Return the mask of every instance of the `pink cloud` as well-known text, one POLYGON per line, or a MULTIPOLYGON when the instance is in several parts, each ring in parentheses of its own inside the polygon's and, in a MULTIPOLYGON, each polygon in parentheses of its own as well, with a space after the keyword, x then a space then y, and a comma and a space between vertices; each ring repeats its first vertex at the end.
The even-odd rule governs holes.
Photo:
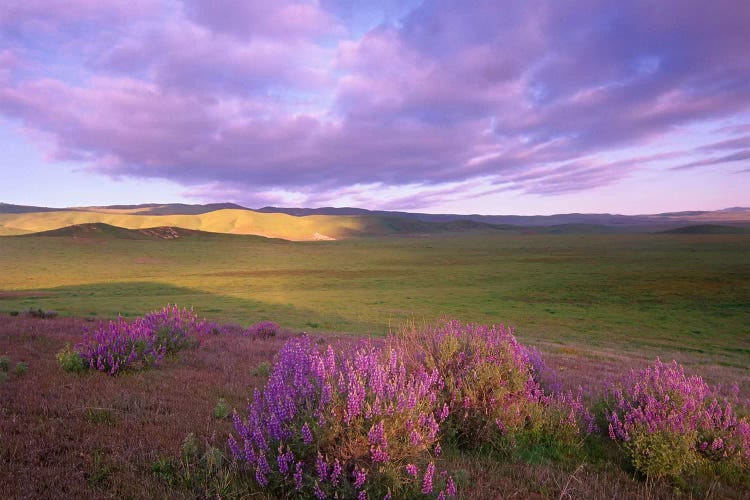
POLYGON ((230 198, 253 189, 255 199, 360 200, 375 203, 367 192, 388 193, 380 204, 416 206, 454 199, 461 192, 485 193, 508 189, 547 195, 589 190, 638 174, 646 165, 661 162, 685 169, 722 163, 744 164, 748 142, 735 131, 725 130, 714 144, 696 150, 676 144, 661 158, 637 150, 677 136, 682 126, 741 117, 750 109, 750 57, 747 52, 750 9, 741 0, 724 0, 710 8, 698 1, 677 2, 674 12, 654 8, 652 3, 579 0, 567 5, 549 1, 509 2, 500 9, 494 0, 455 4, 426 0, 396 23, 380 25, 357 38, 339 9, 327 10, 331 2, 208 0, 167 1, 123 0, 56 2, 9 2, 0 6, 0 41, 9 47, 0 51, 0 112, 48 138, 54 159, 79 161, 104 175, 170 179, 190 187, 195 196, 212 197, 222 191, 230 198))
POLYGON ((312 36, 328 35, 341 29, 335 17, 320 7, 317 2, 307 1, 282 0, 271 2, 260 0, 185 0, 187 13, 191 19, 215 32, 226 33, 244 39, 262 37, 292 39, 305 39, 312 36))
POLYGON ((0 28, 16 31, 40 31, 53 32, 67 26, 85 23, 94 23, 98 22, 115 23, 132 20, 153 14, 158 11, 160 3, 156 0, 4 0, 0 5, 0 28))

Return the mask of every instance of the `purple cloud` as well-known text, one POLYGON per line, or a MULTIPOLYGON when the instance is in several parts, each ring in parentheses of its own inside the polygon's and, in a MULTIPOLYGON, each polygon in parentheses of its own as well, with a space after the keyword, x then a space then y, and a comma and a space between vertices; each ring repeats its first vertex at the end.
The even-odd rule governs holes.
POLYGON ((152 0, 80 2, 11 2, 0 5, 0 41, 8 47, 0 51, 0 112, 45 138, 52 159, 80 162, 101 175, 170 179, 185 185, 188 194, 197 198, 255 203, 286 201, 312 205, 345 200, 368 202, 368 206, 420 208, 469 193, 475 196, 509 190, 542 195, 580 192, 612 184, 646 169, 683 171, 698 167, 743 168, 750 159, 747 129, 735 125, 713 132, 711 144, 686 149, 681 138, 689 127, 743 118, 750 109, 750 5, 741 0, 648 2, 576 1, 447 2, 426 0, 392 23, 389 16, 405 7, 385 2, 364 35, 357 34, 355 10, 374 16, 364 3, 285 1, 195 0, 156 2, 152 0))
POLYGON ((243 39, 263 37, 291 39, 304 39, 311 37, 328 35, 335 31, 342 29, 333 15, 319 6, 317 2, 288 0, 269 2, 261 0, 186 0, 184 4, 189 18, 216 33, 228 33, 243 39))

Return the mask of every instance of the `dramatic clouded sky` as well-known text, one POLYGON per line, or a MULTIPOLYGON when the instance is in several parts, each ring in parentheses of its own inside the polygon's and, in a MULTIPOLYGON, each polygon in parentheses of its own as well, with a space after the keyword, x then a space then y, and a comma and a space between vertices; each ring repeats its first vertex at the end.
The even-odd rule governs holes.
POLYGON ((750 3, 746 0, 550 0, 496 1, 320 0, 3 0, 0 4, 0 201, 58 206, 114 203, 235 201, 250 206, 345 206, 432 211, 530 214, 577 211, 637 213, 750 205, 750 3))

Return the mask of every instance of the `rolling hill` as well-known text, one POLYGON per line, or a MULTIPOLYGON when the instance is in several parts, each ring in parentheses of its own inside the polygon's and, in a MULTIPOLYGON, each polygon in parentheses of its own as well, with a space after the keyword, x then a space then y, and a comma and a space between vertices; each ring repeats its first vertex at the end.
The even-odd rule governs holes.
POLYGON ((123 213, 121 208, 107 208, 97 211, 76 209, 40 212, 0 214, 0 235, 19 235, 55 231, 57 235, 77 234, 83 231, 109 234, 113 231, 104 226, 141 231, 151 228, 167 227, 214 233, 253 235, 299 241, 330 240, 363 236, 413 235, 480 230, 507 230, 518 229, 471 221, 430 222, 397 217, 316 215, 301 217, 278 213, 262 213, 244 209, 223 209, 194 214, 150 215, 138 213, 123 213))
MULTIPOLYGON (((741 232, 750 227, 750 208, 737 207, 716 211, 692 211, 633 216, 605 214, 563 214, 540 216, 430 214, 327 207, 314 209, 266 207, 255 211, 229 202, 200 205, 174 204, 114 205, 98 207, 75 207, 62 209, 5 204, 0 202, 0 235, 19 235, 58 230, 69 227, 72 233, 88 230, 96 233, 96 226, 86 229, 87 225, 101 224, 131 230, 166 227, 213 233, 253 235, 299 241, 330 240, 355 237, 399 235, 408 236, 471 231, 497 231, 551 234, 661 232, 708 234, 741 232)), ((100 230, 104 234, 111 234, 112 230, 100 230)))
POLYGON ((693 225, 676 228, 660 232, 663 234, 745 234, 750 233, 750 228, 734 226, 711 224, 704 224, 700 225, 693 225))
POLYGON ((62 228, 19 235, 19 237, 37 236, 48 237, 65 237, 94 240, 99 239, 155 240, 174 240, 188 237, 209 236, 214 236, 218 234, 176 227, 155 227, 143 229, 128 229, 103 223, 86 223, 67 226, 62 228))

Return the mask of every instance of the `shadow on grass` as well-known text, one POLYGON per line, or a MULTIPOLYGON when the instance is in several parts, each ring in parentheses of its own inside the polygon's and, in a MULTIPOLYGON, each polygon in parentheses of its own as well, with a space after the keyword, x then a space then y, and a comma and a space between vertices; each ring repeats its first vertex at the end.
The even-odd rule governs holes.
POLYGON ((12 296, 5 296, 0 303, 0 312, 7 313, 34 308, 53 310, 64 316, 111 318, 121 315, 125 317, 135 317, 170 303, 185 307, 193 307, 197 313, 210 319, 237 322, 245 325, 264 320, 272 320, 280 323, 283 327, 318 330, 352 331, 361 329, 361 325, 357 325, 340 316, 320 313, 290 304, 278 304, 212 293, 197 289, 177 286, 165 283, 136 281, 132 282, 111 282, 28 290, 14 291, 12 296))

